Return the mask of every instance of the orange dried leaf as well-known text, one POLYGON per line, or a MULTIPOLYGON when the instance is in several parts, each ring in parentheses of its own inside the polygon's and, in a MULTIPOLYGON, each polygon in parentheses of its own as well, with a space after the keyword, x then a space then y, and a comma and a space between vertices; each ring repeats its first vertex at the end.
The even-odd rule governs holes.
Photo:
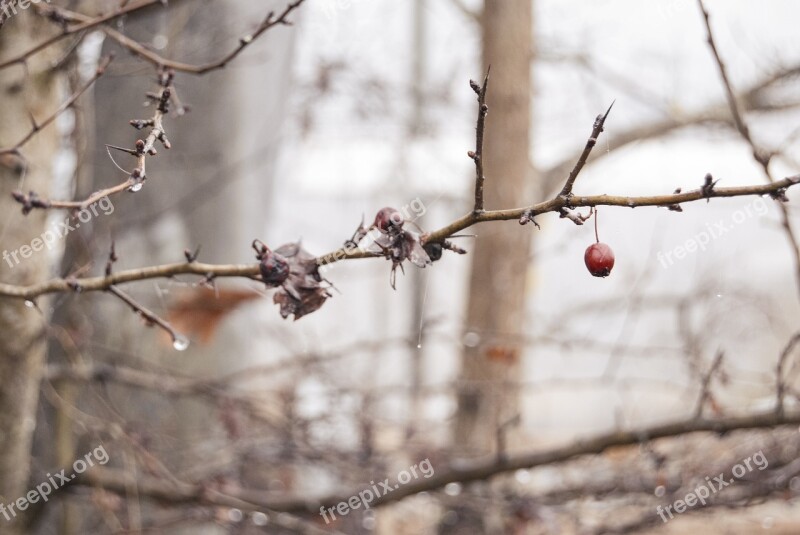
POLYGON ((261 298, 261 295, 251 290, 198 288, 181 292, 178 298, 168 306, 167 319, 177 330, 204 344, 208 344, 221 324, 227 316, 242 306, 253 300, 261 298))

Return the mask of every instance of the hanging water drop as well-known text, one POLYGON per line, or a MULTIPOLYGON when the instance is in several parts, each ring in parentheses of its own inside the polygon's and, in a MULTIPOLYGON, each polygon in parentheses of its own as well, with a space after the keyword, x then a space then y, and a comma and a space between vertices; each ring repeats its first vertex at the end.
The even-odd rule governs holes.
POLYGON ((461 494, 462 488, 461 484, 456 482, 451 482, 446 485, 444 489, 445 494, 449 496, 457 496, 461 494))
POLYGON ((524 469, 520 469, 515 472, 514 476, 517 482, 521 484, 527 484, 531 481, 532 477, 530 471, 524 469))
POLYGON ((143 183, 141 182, 136 182, 129 187, 129 191, 132 192, 139 192, 143 187, 143 183))
POLYGON ((157 50, 164 50, 168 46, 169 42, 168 37, 162 34, 158 34, 153 37, 152 44, 153 48, 157 50))
POLYGON ((480 335, 474 332, 468 332, 463 335, 462 342, 465 347, 472 348, 478 347, 481 343, 481 339, 480 335))
POLYGON ((376 528, 376 524, 377 524, 374 511, 370 510, 366 510, 364 514, 362 520, 362 526, 366 531, 372 531, 376 528))
POLYGON ((30 300, 26 300, 24 304, 25 304, 26 307, 31 308, 35 308, 36 305, 34 301, 30 300))
POLYGON ((257 512, 252 514, 252 521, 254 525, 259 526, 267 526, 269 519, 267 515, 261 512, 257 512))
POLYGON ((189 340, 185 337, 181 335, 176 335, 173 341, 173 346, 175 350, 180 351, 184 351, 188 348, 190 344, 189 340))
POLYGON ((425 308, 427 300, 428 294, 428 287, 429 277, 427 273, 425 275, 425 282, 422 301, 421 306, 419 326, 418 336, 418 340, 417 349, 422 349, 422 340, 424 332, 424 326, 425 308))

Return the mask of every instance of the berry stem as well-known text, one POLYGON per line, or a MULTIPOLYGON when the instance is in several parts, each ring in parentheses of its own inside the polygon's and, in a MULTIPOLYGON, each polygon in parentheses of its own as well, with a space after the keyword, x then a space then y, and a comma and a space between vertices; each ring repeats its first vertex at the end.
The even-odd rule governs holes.
POLYGON ((595 231, 596 243, 599 243, 598 226, 598 221, 597 223, 598 215, 598 210, 595 206, 594 213, 594 225, 595 231))

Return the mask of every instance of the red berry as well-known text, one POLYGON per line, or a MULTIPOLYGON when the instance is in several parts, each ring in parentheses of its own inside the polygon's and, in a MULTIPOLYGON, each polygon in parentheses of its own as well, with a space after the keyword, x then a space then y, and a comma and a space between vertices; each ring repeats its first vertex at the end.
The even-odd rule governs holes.
POLYGON ((615 259, 613 252, 607 244, 601 243, 595 243, 587 248, 584 257, 585 263, 590 273, 596 277, 607 277, 610 273, 614 265, 615 259))
POLYGON ((404 224, 404 219, 401 213, 396 209, 389 207, 383 207, 377 214, 374 221, 374 226, 383 231, 388 231, 390 227, 401 228, 404 224))

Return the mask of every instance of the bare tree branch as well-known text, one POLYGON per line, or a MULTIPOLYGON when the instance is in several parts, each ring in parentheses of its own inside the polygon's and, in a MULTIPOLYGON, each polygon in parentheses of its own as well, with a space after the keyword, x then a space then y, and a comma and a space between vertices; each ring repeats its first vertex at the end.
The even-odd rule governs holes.
MULTIPOLYGON (((632 208, 648 206, 666 207, 710 198, 761 195, 774 195, 800 183, 800 175, 795 175, 771 184, 722 188, 716 188, 706 193, 703 188, 681 193, 659 196, 626 197, 605 195, 593 196, 575 196, 569 200, 559 197, 525 208, 489 211, 483 212, 478 215, 472 212, 442 228, 424 236, 426 243, 438 243, 455 234, 480 222, 518 220, 524 216, 558 212, 566 208, 606 206, 615 206, 632 208)), ((90 277, 75 279, 60 278, 25 287, 0 283, 0 296, 12 297, 31 300, 45 294, 70 292, 78 289, 82 291, 105 291, 113 285, 159 278, 167 278, 183 274, 193 274, 211 278, 228 277, 243 277, 256 279, 259 273, 259 265, 217 265, 192 262, 185 262, 121 271, 110 276, 90 277)), ((349 248, 343 248, 316 259, 321 264, 330 264, 343 260, 382 257, 381 253, 349 248)))
POLYGON ((489 109, 486 103, 486 95, 488 87, 490 66, 486 73, 482 86, 471 80, 470 81, 470 86, 477 95, 478 105, 478 116, 476 130, 476 148, 474 152, 470 151, 467 155, 475 162, 476 172, 475 195, 474 213, 479 213, 484 211, 484 185, 485 181, 483 161, 483 151, 486 119, 489 109))
MULTIPOLYGON (((105 26, 101 29, 107 35, 133 54, 161 69, 170 69, 174 71, 197 75, 202 75, 212 71, 224 68, 262 35, 274 26, 293 24, 288 20, 289 15, 303 4, 305 0, 297 0, 289 4, 278 16, 271 10, 253 33, 242 36, 237 47, 219 59, 205 64, 195 65, 168 59, 157 54, 137 41, 109 26, 105 26)), ((63 20, 88 24, 92 19, 84 15, 56 6, 42 5, 38 6, 42 13, 58 21, 63 20)))
MULTIPOLYGON (((698 111, 669 117, 623 131, 614 133, 613 142, 616 148, 660 137, 676 130, 697 125, 722 124, 734 126, 727 104, 714 104, 698 111)), ((797 107, 798 101, 784 104, 773 104, 766 96, 766 92, 777 83, 800 75, 800 64, 778 70, 755 83, 741 93, 737 100, 746 111, 778 111, 797 107)), ((578 152, 541 171, 541 191, 548 193, 554 190, 579 156, 578 152)), ((603 152, 595 155, 596 160, 608 153, 603 152)))
POLYGON ((24 63, 30 57, 46 49, 70 35, 77 34, 93 28, 134 12, 156 5, 164 5, 163 0, 139 0, 123 6, 106 14, 86 21, 71 27, 65 27, 62 32, 46 40, 21 54, 0 63, 0 70, 16 64, 24 63))
MULTIPOLYGON (((767 179, 771 182, 775 182, 769 167, 772 155, 765 151, 755 143, 742 113, 734 91, 728 76, 726 68, 717 48, 711 27, 708 13, 702 0, 697 1, 702 14, 707 32, 707 40, 719 70, 722 82, 724 86, 729 106, 737 130, 750 147, 754 160, 760 164, 767 179)), ((788 209, 784 204, 779 203, 782 219, 782 224, 793 254, 798 295, 800 295, 800 245, 792 227, 788 209)), ((781 200, 785 200, 781 197, 775 197, 781 200)))
POLYGON ((115 186, 98 191, 81 201, 53 201, 40 198, 34 191, 27 195, 16 191, 13 196, 23 207, 23 213, 27 214, 34 209, 61 209, 82 210, 106 197, 128 190, 133 191, 140 189, 147 178, 146 169, 147 156, 155 156, 157 152, 155 146, 158 141, 167 149, 171 149, 171 143, 167 138, 163 122, 164 116, 168 113, 170 101, 175 99, 175 89, 173 85, 174 72, 169 70, 161 70, 159 74, 159 84, 161 88, 158 93, 148 93, 148 98, 155 103, 156 109, 152 118, 145 120, 133 120, 129 123, 138 130, 145 128, 151 128, 148 136, 143 140, 137 140, 133 149, 126 149, 118 147, 110 147, 130 154, 136 157, 137 165, 125 181, 115 186))
POLYGON ((784 409, 784 400, 787 388, 786 379, 784 375, 786 364, 795 346, 800 345, 800 331, 792 336, 779 357, 776 369, 776 412, 783 415, 784 409))
POLYGON ((75 103, 100 77, 104 75, 108 66, 113 59, 113 54, 101 59, 93 77, 89 80, 66 100, 61 106, 45 119, 41 123, 32 118, 33 124, 30 131, 11 147, 5 148, 0 147, 0 156, 9 154, 20 155, 20 149, 41 131, 53 122, 63 113, 74 105, 75 103))
POLYGON ((519 208, 484 212, 478 216, 469 214, 438 230, 427 235, 426 242, 437 242, 479 222, 491 221, 516 220, 526 215, 534 216, 551 212, 557 212, 565 208, 593 207, 605 205, 633 208, 647 206, 669 207, 699 200, 718 197, 735 197, 753 195, 773 195, 800 183, 800 175, 794 175, 772 184, 722 188, 715 188, 707 195, 702 188, 686 192, 665 195, 632 197, 607 195, 589 196, 576 196, 566 199, 559 197, 524 208, 519 208))
POLYGON ((598 115, 593 125, 592 131, 585 147, 568 177, 566 182, 559 195, 566 197, 571 195, 575 180, 583 168, 596 143, 599 136, 604 130, 604 124, 615 102, 612 102, 605 114, 598 115))
MULTIPOLYGON (((704 432, 724 434, 739 430, 772 428, 800 424, 800 413, 781 415, 771 412, 713 420, 694 418, 630 431, 614 431, 591 438, 576 441, 569 445, 543 451, 499 457, 493 456, 490 460, 463 461, 444 467, 438 466, 431 478, 414 480, 374 500, 370 505, 374 507, 390 504, 419 493, 440 490, 450 483, 466 483, 486 480, 495 476, 519 470, 566 462, 582 456, 602 453, 609 448, 639 444, 658 439, 704 432)), ((73 480, 73 484, 100 487, 123 495, 131 485, 135 485, 140 496, 163 502, 175 504, 186 503, 235 507, 246 510, 268 509, 299 514, 315 514, 323 507, 333 506, 359 493, 360 489, 323 497, 287 497, 283 494, 233 487, 220 489, 206 483, 176 483, 150 477, 134 478, 122 471, 96 467, 91 471, 83 473, 73 480)))
MULTIPOLYGON (((469 155, 476 161, 476 204, 474 210, 440 229, 422 236, 423 244, 443 243, 455 234, 480 222, 516 220, 523 224, 533 221, 534 216, 552 212, 564 214, 567 209, 605 205, 633 208, 647 206, 658 206, 673 209, 681 204, 704 199, 758 195, 770 195, 777 199, 784 199, 786 189, 800 183, 800 174, 770 184, 722 188, 717 188, 709 174, 700 188, 686 192, 676 192, 671 195, 631 197, 605 195, 591 196, 576 196, 572 194, 572 187, 600 133, 611 108, 595 120, 590 138, 568 178, 562 193, 551 199, 528 207, 483 211, 482 144, 482 131, 487 110, 484 101, 488 80, 488 72, 482 87, 472 81, 470 85, 479 96, 479 112, 476 141, 476 153, 469 155)), ((258 280, 259 265, 211 265, 188 261, 183 263, 140 268, 100 277, 61 278, 25 287, 0 283, 0 296, 13 297, 32 300, 44 294, 77 291, 106 291, 117 284, 185 274, 201 275, 207 280, 218 277, 245 277, 258 280)), ((155 116, 148 121, 131 121, 136 128, 151 127, 151 132, 146 140, 139 140, 130 152, 136 156, 139 165, 126 182, 111 189, 116 192, 139 184, 145 177, 145 157, 156 153, 153 146, 158 139, 168 147, 161 120, 166 112, 171 93, 172 72, 163 72, 160 76, 161 92, 151 96, 158 104, 155 116)), ((51 202, 16 192, 15 197, 28 211, 33 208, 82 208, 94 200, 99 200, 104 192, 99 192, 83 202, 51 202)), ((348 259, 380 257, 382 253, 347 246, 316 259, 318 266, 348 259)))
POLYGON ((702 378, 701 391, 695 412, 695 417, 701 417, 705 406, 708 401, 713 401, 713 397, 711 391, 711 382, 723 362, 724 355, 724 351, 718 351, 708 371, 702 378))

